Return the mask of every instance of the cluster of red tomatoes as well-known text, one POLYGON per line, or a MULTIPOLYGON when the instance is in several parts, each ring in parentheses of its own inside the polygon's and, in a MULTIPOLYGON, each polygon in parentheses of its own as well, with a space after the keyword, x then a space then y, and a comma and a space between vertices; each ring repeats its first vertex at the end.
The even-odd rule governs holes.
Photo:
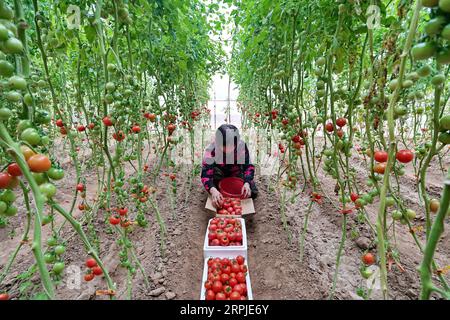
POLYGON ((231 198, 225 197, 221 203, 219 204, 219 208, 217 212, 220 215, 242 215, 242 211, 241 200, 237 198, 231 198))
POLYGON ((93 258, 89 258, 88 260, 87 258, 85 265, 89 268, 87 272, 84 276, 84 280, 88 282, 93 280, 95 277, 96 276, 101 276, 103 273, 102 269, 98 266, 97 262, 93 258))
POLYGON ((117 208, 119 209, 115 209, 116 213, 110 216, 109 221, 111 225, 119 225, 119 223, 121 227, 126 228, 132 225, 133 223, 128 217, 128 209, 126 208, 117 208))
MULTIPOLYGON (((342 138, 344 134, 344 132, 342 129, 347 123, 347 119, 345 118, 340 118, 336 119, 336 125, 339 127, 336 131, 337 136, 340 138, 342 138)), ((328 122, 325 126, 326 131, 330 133, 334 131, 334 126, 332 122, 328 122)))
POLYGON ((237 256, 236 259, 220 258, 210 258, 208 261, 208 276, 207 281, 203 284, 206 291, 205 300, 247 300, 247 285, 246 281, 247 267, 245 264, 245 258, 241 256, 237 256))
POLYGON ((210 246, 241 246, 243 238, 242 231, 242 226, 240 220, 232 218, 231 219, 223 218, 212 218, 208 230, 208 238, 210 246))
MULTIPOLYGON (((378 173, 379 174, 384 174, 386 168, 388 157, 388 153, 385 151, 376 151, 374 154, 374 159, 377 163, 374 166, 374 172, 378 173)), ((398 161, 405 164, 410 162, 412 161, 414 157, 414 153, 410 150, 400 150, 396 153, 396 157, 397 161, 398 161)))

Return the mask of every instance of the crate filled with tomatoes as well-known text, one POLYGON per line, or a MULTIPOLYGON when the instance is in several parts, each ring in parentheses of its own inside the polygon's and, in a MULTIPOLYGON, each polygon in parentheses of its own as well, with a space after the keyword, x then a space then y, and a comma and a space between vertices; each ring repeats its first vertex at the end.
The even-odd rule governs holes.
POLYGON ((203 274, 200 300, 253 300, 250 278, 246 258, 240 254, 236 256, 220 257, 209 257, 205 259, 203 274))
POLYGON ((204 252, 205 258, 209 256, 215 256, 219 257, 232 255, 233 256, 242 255, 247 258, 247 238, 245 224, 245 220, 241 218, 220 218, 216 217, 209 220, 204 243, 204 252))
POLYGON ((220 202, 219 207, 217 211, 216 217, 225 217, 230 216, 237 217, 241 217, 243 213, 243 209, 241 199, 238 198, 224 197, 222 201, 220 202))

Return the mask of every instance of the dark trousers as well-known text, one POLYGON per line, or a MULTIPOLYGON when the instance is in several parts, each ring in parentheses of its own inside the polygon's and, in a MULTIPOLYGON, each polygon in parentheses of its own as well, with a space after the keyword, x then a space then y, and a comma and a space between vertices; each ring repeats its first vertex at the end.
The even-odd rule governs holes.
MULTIPOLYGON (((216 167, 214 169, 214 180, 213 180, 215 185, 218 186, 220 181, 225 177, 224 173, 220 168, 216 167)), ((258 195, 258 190, 254 181, 252 180, 253 181, 249 182, 251 191, 251 198, 256 199, 258 195)), ((244 176, 241 172, 241 174, 236 177, 238 177, 242 179, 244 178, 244 176)))

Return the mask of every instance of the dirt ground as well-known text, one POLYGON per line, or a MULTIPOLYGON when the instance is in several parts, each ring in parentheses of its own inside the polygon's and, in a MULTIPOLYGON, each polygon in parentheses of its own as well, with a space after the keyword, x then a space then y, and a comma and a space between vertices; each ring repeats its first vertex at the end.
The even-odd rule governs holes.
MULTIPOLYGON (((324 203, 313 205, 305 237, 304 258, 300 262, 299 240, 310 199, 308 190, 297 197, 294 203, 288 203, 285 212, 288 230, 292 237, 290 242, 282 221, 280 199, 273 176, 257 176, 256 180, 260 191, 259 196, 255 201, 256 214, 246 220, 248 239, 248 263, 254 299, 328 299, 336 264, 336 257, 341 237, 342 215, 338 212, 333 180, 322 172, 318 172, 324 191, 324 203)), ((203 243, 208 221, 213 215, 205 210, 206 194, 197 177, 190 183, 186 177, 190 167, 177 174, 177 192, 176 209, 173 213, 164 185, 157 191, 156 199, 167 228, 166 250, 162 253, 159 227, 153 210, 149 209, 147 216, 150 223, 146 229, 138 228, 131 235, 138 256, 150 281, 150 288, 145 287, 142 274, 138 272, 133 279, 132 299, 199 299, 203 266, 203 243)), ((359 273, 360 258, 366 248, 371 247, 376 254, 375 239, 367 226, 359 223, 354 215, 349 215, 347 233, 334 299, 361 299, 357 294, 357 288, 365 288, 365 281, 359 273), (351 237, 351 230, 358 230, 358 236, 351 237)), ((420 262, 421 255, 406 226, 396 223, 396 240, 401 264, 405 272, 394 266, 389 273, 389 299, 417 299, 420 291, 420 281, 416 268, 420 262)), ((102 210, 94 224, 100 239, 100 254, 117 286, 119 299, 126 299, 127 271, 119 266, 117 235, 108 233, 109 226, 104 223, 102 210)), ((0 274, 11 253, 20 241, 22 234, 24 215, 19 213, 7 227, 0 229, 0 274)), ((34 260, 30 247, 26 245, 21 251, 9 275, 0 286, 0 292, 7 290, 14 299, 18 297, 23 281, 17 277, 31 266, 34 260)), ((79 288, 68 287, 64 279, 57 287, 57 299, 103 299, 95 295, 96 289, 106 289, 106 284, 101 278, 88 283, 82 281, 79 288)), ((81 277, 85 269, 83 265, 87 255, 80 240, 70 226, 66 225, 61 233, 67 241, 67 251, 63 256, 67 266, 81 267, 81 277)), ((414 226, 424 225, 424 211, 419 202, 413 172, 408 172, 401 180, 402 193, 409 206, 418 213, 414 226)), ((64 182, 58 182, 59 189, 56 199, 69 209, 72 198, 75 180, 73 170, 68 169, 64 182)), ((441 240, 435 258, 441 268, 450 264, 449 222, 447 218, 445 234, 441 240)), ((436 163, 432 163, 427 183, 431 197, 438 197, 442 189, 443 175, 436 163)), ((367 172, 360 156, 354 155, 354 165, 362 185, 365 180, 364 172, 367 172)), ((371 221, 375 224, 378 203, 366 207, 371 221)), ((88 197, 96 188, 95 174, 89 174, 88 179, 88 197)), ((49 226, 44 226, 44 240, 49 236, 49 226)), ((444 168, 449 168, 450 162, 448 157, 443 161, 444 168)), ((370 297, 381 298, 380 292, 375 290, 370 297)), ((39 278, 35 273, 32 282, 39 286, 39 278)), ((424 234, 419 232, 420 240, 424 242, 424 234)), ((75 216, 79 218, 81 214, 76 210, 75 216)))

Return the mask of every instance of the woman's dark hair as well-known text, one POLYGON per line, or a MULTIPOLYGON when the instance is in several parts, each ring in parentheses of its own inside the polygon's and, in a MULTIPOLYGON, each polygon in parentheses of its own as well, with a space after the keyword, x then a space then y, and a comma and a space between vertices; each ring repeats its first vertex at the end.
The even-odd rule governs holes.
POLYGON ((217 129, 215 138, 216 146, 224 148, 228 146, 229 147, 233 146, 236 148, 240 139, 240 134, 238 129, 236 126, 229 124, 223 124, 217 129))

